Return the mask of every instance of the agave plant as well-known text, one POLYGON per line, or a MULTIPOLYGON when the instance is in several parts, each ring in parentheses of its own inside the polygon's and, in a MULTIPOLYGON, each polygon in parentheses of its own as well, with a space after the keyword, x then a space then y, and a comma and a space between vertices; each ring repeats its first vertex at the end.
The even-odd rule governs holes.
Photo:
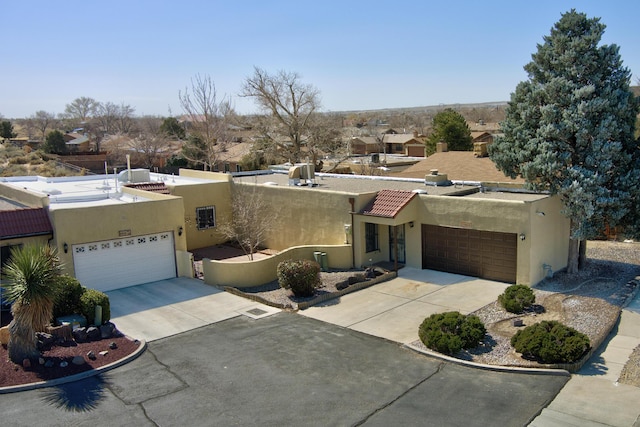
POLYGON ((13 250, 9 261, 4 270, 7 281, 3 285, 7 299, 12 304, 11 309, 13 319, 9 325, 9 332, 8 351, 10 359, 15 363, 21 363, 25 359, 31 359, 39 356, 37 345, 36 332, 45 330, 51 320, 56 291, 54 278, 60 274, 60 264, 55 250, 47 245, 39 246, 29 245, 13 250))

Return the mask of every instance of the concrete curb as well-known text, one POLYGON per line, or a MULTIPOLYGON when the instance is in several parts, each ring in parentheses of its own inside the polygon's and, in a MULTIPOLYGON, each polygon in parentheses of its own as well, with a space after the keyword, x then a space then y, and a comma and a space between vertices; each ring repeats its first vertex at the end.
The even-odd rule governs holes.
POLYGON ((439 353, 428 350, 425 350, 411 344, 403 344, 402 346, 416 352, 452 363, 473 368, 501 372, 508 372, 526 374, 546 375, 567 376, 571 376, 570 372, 564 369, 535 368, 521 367, 514 367, 495 365, 488 365, 459 359, 439 353))
POLYGON ((0 394, 4 394, 31 390, 41 388, 57 386, 63 384, 80 380, 103 373, 121 366, 139 357, 147 348, 147 344, 145 340, 137 340, 141 343, 134 352, 123 358, 101 367, 83 372, 77 374, 59 378, 53 380, 13 386, 0 387, 0 394))

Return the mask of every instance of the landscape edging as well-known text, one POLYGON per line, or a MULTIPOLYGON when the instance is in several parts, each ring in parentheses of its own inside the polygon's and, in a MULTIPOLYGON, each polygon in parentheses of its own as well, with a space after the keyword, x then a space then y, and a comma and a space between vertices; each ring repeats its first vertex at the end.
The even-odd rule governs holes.
POLYGON ((0 394, 4 394, 31 390, 40 388, 57 386, 63 384, 88 378, 103 373, 121 366, 139 357, 147 348, 147 344, 145 340, 138 340, 132 339, 132 341, 138 341, 140 344, 134 352, 125 357, 103 366, 95 369, 91 369, 80 373, 59 378, 47 381, 12 386, 0 387, 0 394))

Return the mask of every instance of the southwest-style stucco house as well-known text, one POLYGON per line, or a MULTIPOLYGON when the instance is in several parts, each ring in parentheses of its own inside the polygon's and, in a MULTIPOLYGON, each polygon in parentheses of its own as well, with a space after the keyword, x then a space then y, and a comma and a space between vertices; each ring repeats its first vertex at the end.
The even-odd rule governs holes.
MULTIPOLYGON (((490 186, 477 182, 459 182, 437 172, 417 178, 388 178, 317 173, 311 180, 293 183, 287 171, 263 171, 237 175, 181 169, 179 176, 155 174, 145 170, 125 170, 117 176, 102 175, 64 178, 12 177, 0 179, 0 197, 22 206, 40 209, 47 213, 53 231, 46 239, 57 249, 68 273, 76 276, 83 284, 103 291, 178 276, 193 276, 192 250, 222 243, 226 240, 218 231, 219 224, 230 220, 232 194, 238 186, 252 186, 267 202, 262 215, 275 218, 264 245, 279 252, 268 261, 229 263, 203 260, 204 279, 208 284, 248 286, 275 279, 275 262, 282 257, 313 257, 313 251, 327 252, 329 268, 360 267, 382 262, 424 269, 436 269, 513 283, 535 284, 551 272, 566 267, 570 223, 561 213, 562 207, 558 198, 511 189, 498 183, 490 186)), ((8 245, 19 244, 15 239, 8 245)))

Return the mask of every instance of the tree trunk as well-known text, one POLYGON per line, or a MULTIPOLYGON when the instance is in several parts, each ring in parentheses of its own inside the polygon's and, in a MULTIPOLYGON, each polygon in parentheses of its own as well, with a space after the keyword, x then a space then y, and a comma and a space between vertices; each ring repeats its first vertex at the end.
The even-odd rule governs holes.
POLYGON ((580 269, 584 268, 586 265, 587 256, 586 258, 587 243, 587 240, 580 240, 579 250, 578 267, 580 269))
POLYGON ((9 357, 12 362, 21 365, 24 359, 36 359, 40 354, 37 348, 37 340, 33 329, 19 320, 13 319, 9 326, 9 339, 7 347, 9 357))
POLYGON ((576 239, 570 239, 569 246, 568 258, 567 267, 567 274, 574 274, 578 272, 579 266, 579 252, 580 240, 576 239))

